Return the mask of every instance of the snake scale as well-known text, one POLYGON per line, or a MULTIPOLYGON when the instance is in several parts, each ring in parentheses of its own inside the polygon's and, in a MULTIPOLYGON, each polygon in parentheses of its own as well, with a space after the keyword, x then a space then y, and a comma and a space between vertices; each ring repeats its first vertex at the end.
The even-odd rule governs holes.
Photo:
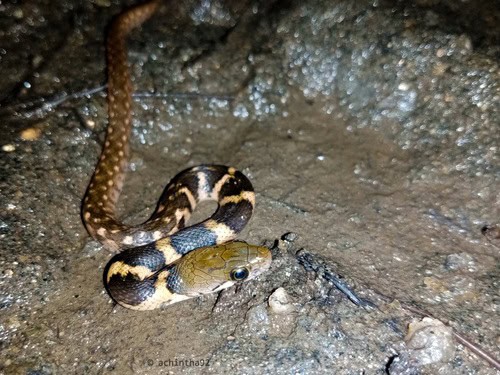
POLYGON ((104 281, 106 288, 113 299, 122 306, 137 310, 149 310, 204 294, 220 291, 242 281, 253 279, 269 268, 271 263, 271 254, 268 248, 235 241, 231 242, 249 221, 255 205, 255 195, 250 181, 235 168, 218 165, 201 165, 186 169, 173 178, 166 187, 151 217, 145 223, 135 226, 125 225, 116 218, 116 206, 122 188, 128 161, 132 111, 132 87, 127 60, 126 38, 129 33, 148 19, 157 9, 159 1, 153 0, 126 10, 111 23, 107 39, 108 99, 108 127, 101 155, 83 200, 82 209, 83 221, 89 233, 105 247, 116 253, 105 268, 104 281), (186 222, 198 203, 205 200, 214 200, 218 202, 218 208, 210 218, 200 223, 185 228, 186 222))

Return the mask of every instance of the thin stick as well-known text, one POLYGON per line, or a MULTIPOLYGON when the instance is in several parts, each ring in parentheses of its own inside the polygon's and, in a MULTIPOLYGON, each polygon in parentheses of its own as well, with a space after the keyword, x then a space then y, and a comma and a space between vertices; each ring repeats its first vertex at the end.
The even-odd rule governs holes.
MULTIPOLYGON (((26 117, 30 117, 36 115, 41 116, 45 113, 53 110, 62 104, 70 100, 90 97, 106 90, 107 85, 103 85, 92 88, 88 88, 71 93, 65 93, 49 97, 43 97, 26 102, 17 103, 0 109, 0 115, 8 112, 12 113, 16 112, 26 117)), ((134 99, 151 98, 167 98, 172 97, 176 98, 199 99, 213 99, 231 101, 235 99, 235 96, 218 94, 208 94, 192 92, 178 92, 168 93, 146 92, 137 92, 132 95, 134 99)))
MULTIPOLYGON (((322 277, 330 283, 334 284, 340 290, 353 302, 357 305, 365 307, 376 307, 376 305, 369 301, 360 298, 349 288, 345 282, 336 277, 332 270, 327 266, 325 261, 318 256, 301 249, 295 255, 300 264, 307 270, 313 270, 318 276, 322 277)), ((451 326, 449 321, 443 320, 435 317, 428 312, 404 302, 398 300, 402 308, 423 317, 429 317, 440 321, 444 324, 451 328, 454 336, 457 341, 497 370, 500 370, 500 361, 492 354, 482 348, 477 344, 458 332, 451 326)), ((388 296, 373 288, 369 288, 382 299, 387 302, 398 299, 388 296)))

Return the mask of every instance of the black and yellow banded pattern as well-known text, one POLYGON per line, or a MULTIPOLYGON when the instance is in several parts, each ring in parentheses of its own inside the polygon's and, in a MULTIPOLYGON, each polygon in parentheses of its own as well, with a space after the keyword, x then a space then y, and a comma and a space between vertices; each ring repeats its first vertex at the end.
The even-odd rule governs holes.
POLYGON ((171 180, 165 189, 151 217, 142 224, 134 226, 126 225, 116 218, 116 205, 121 192, 128 161, 132 111, 132 87, 129 73, 125 40, 130 31, 141 24, 154 13, 159 4, 159 0, 151 0, 126 11, 116 18, 110 27, 107 42, 108 80, 108 114, 109 122, 102 152, 84 198, 82 206, 82 219, 89 233, 107 248, 119 253, 112 258, 105 271, 104 282, 108 291, 115 301, 128 308, 141 310, 152 309, 203 294, 219 291, 239 282, 252 279, 270 267, 271 255, 267 248, 239 242, 231 242, 249 221, 255 205, 255 195, 250 181, 240 172, 234 168, 220 165, 200 165, 184 170, 171 180), (205 200, 218 201, 218 209, 209 219, 188 227, 184 226, 198 203, 205 200))

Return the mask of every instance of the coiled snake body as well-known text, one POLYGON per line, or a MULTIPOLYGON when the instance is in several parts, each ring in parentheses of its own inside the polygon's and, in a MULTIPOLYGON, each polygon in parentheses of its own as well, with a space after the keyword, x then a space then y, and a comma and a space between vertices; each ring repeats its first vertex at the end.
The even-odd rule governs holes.
POLYGON ((216 165, 203 165, 190 168, 178 174, 166 187, 152 216, 143 224, 136 226, 127 226, 116 219, 115 209, 122 187, 128 161, 131 118, 132 87, 128 70, 125 40, 130 31, 144 22, 156 11, 159 1, 153 0, 128 10, 115 19, 110 28, 107 41, 108 93, 108 113, 109 121, 104 146, 99 160, 83 201, 82 210, 83 221, 89 233, 109 249, 120 252, 113 257, 106 267, 104 281, 107 289, 114 300, 124 307, 139 310, 152 309, 203 294, 219 291, 241 281, 252 279, 269 268, 272 256, 268 248, 232 241, 250 219, 255 203, 255 197, 251 183, 242 173, 231 167, 216 165), (185 223, 199 201, 214 200, 220 205, 217 210, 209 219, 184 229, 185 223))

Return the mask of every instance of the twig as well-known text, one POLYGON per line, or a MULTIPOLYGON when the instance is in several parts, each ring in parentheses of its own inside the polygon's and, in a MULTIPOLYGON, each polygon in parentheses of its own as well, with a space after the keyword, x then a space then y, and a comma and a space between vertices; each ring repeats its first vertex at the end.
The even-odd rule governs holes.
MULTIPOLYGON (((453 333, 454 336, 458 342, 468 348, 468 349, 487 362, 493 367, 498 370, 500 370, 500 361, 497 359, 490 353, 482 348, 477 344, 473 342, 462 334, 458 332, 452 327, 453 333)), ((439 320, 445 325, 450 326, 450 322, 442 319, 437 318, 427 311, 421 309, 411 305, 408 303, 399 301, 402 308, 419 315, 423 317, 427 317, 439 320)), ((394 299, 381 293, 376 291, 377 294, 388 300, 392 300, 394 299)))
MULTIPOLYGON (((65 93, 50 97, 43 97, 26 102, 17 103, 0 109, 0 114, 16 112, 24 116, 29 117, 36 115, 41 117, 45 113, 53 110, 60 105, 70 100, 83 98, 84 97, 89 97, 106 89, 106 85, 96 87, 70 93, 65 93)), ((192 92, 166 93, 144 92, 137 92, 133 94, 133 99, 150 98, 165 98, 172 97, 194 99, 198 98, 207 99, 212 99, 232 101, 236 98, 231 95, 207 94, 192 92)))
POLYGON ((0 112, 1 115, 7 112, 13 113, 18 112, 26 117, 30 117, 34 115, 42 116, 45 113, 54 109, 61 104, 69 100, 92 96, 93 95, 104 90, 107 86, 100 86, 83 90, 68 94, 66 93, 50 97, 43 97, 27 102, 22 102, 5 107, 0 112))
MULTIPOLYGON (((360 298, 341 280, 331 270, 321 258, 302 249, 296 253, 297 260, 308 270, 312 270, 329 282, 335 285, 340 290, 353 302, 364 307, 378 307, 369 301, 360 298)), ((457 341, 497 370, 500 370, 500 361, 493 355, 479 346, 479 345, 467 338, 461 333, 456 331, 451 325, 449 321, 436 318, 428 312, 412 305, 410 303, 402 302, 398 300, 402 308, 423 317, 428 317, 439 320, 444 324, 452 328, 453 335, 457 341)), ((372 288, 370 289, 385 301, 392 301, 396 299, 372 288)))
POLYGON ((346 282, 341 279, 341 277, 331 270, 322 259, 319 259, 303 249, 301 249, 296 253, 296 257, 300 264, 307 270, 311 270, 315 272, 326 280, 347 296, 353 303, 366 309, 376 308, 376 305, 369 301, 358 297, 354 291, 348 286, 346 282))

